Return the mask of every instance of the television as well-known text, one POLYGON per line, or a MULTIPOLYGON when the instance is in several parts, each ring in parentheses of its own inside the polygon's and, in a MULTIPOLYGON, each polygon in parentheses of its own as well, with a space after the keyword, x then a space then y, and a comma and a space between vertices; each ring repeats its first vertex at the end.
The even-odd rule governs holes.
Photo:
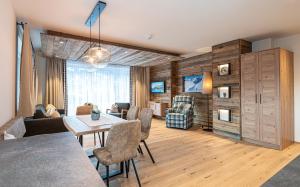
POLYGON ((151 82, 151 93, 164 93, 165 91, 165 82, 163 81, 158 81, 156 82, 151 82))

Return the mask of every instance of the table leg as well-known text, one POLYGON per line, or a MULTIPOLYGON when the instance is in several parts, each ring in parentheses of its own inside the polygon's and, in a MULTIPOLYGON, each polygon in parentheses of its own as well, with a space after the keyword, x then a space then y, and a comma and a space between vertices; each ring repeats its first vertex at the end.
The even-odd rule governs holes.
POLYGON ((79 137, 79 142, 81 145, 82 147, 83 145, 83 136, 81 134, 79 137))

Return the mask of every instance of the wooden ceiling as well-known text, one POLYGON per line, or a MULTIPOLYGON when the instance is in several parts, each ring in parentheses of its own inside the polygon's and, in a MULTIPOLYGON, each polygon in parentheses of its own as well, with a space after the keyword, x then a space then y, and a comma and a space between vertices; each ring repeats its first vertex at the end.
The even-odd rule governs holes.
MULTIPOLYGON (((101 46, 109 50, 111 54, 111 58, 108 64, 113 64, 135 66, 152 66, 172 61, 181 60, 179 54, 161 51, 157 50, 122 44, 105 41, 101 41, 101 46)), ((81 59, 83 55, 88 49, 90 45, 89 38, 51 31, 49 31, 45 34, 41 32, 41 39, 42 47, 41 49, 44 55, 48 57, 53 57, 76 61, 81 59)), ((92 39, 92 46, 96 45, 97 41, 96 39, 92 39)))

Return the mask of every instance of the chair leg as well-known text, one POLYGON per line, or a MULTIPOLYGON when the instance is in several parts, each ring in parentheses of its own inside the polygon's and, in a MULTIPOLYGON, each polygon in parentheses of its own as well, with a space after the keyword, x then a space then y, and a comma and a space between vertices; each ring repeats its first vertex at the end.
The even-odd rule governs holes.
POLYGON ((96 136, 94 132, 94 146, 96 146, 96 136))
POLYGON ((153 163, 155 163, 154 159, 145 141, 146 140, 141 141, 143 142, 148 153, 153 163))
POLYGON ((140 187, 141 187, 141 185, 140 181, 136 167, 133 159, 131 159, 131 161, 133 165, 135 173, 139 186, 140 187))
POLYGON ((102 145, 101 141, 101 137, 99 131, 98 134, 99 141, 100 147, 102 145))
POLYGON ((143 155, 144 154, 142 149, 140 145, 138 146, 140 147, 138 147, 140 151, 141 154, 143 155))
POLYGON ((97 161, 97 163, 96 168, 98 172, 99 165, 99 161, 97 161))
POLYGON ((125 168, 126 174, 126 178, 128 178, 128 161, 125 161, 125 168))
POLYGON ((107 187, 109 187, 109 166, 106 166, 106 181, 107 187))

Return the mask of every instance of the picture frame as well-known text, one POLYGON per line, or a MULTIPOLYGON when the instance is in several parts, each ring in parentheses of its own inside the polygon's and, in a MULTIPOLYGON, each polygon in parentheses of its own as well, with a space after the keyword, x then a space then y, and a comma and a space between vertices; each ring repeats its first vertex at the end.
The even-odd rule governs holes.
POLYGON ((193 75, 191 76, 184 76, 183 79, 183 92, 188 93, 198 93, 202 92, 203 79, 203 75, 193 75))
POLYGON ((227 122, 231 122, 231 110, 227 109, 218 109, 218 120, 227 122))
POLYGON ((218 65, 218 75, 221 76, 225 76, 230 74, 230 64, 228 63, 226 64, 224 64, 218 65))
POLYGON ((218 92, 218 98, 230 98, 231 96, 231 87, 229 86, 222 86, 217 88, 218 92))

